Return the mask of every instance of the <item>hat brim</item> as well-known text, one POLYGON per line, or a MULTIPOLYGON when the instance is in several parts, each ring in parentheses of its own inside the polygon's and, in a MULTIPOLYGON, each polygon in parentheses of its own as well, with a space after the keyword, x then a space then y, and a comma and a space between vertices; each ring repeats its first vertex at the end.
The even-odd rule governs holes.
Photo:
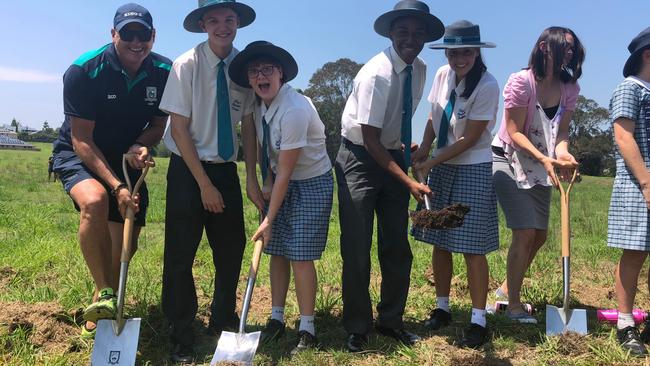
POLYGON ((432 44, 428 46, 431 49, 447 49, 470 48, 495 48, 497 44, 490 42, 471 42, 473 43, 459 44, 448 44, 442 43, 432 44))
POLYGON ((419 10, 411 9, 401 9, 389 11, 383 14, 377 18, 374 24, 374 30, 379 34, 390 39, 390 29, 392 24, 395 19, 403 17, 414 17, 423 20, 427 26, 429 33, 425 42, 432 42, 442 37, 445 31, 444 26, 440 19, 431 14, 419 10))
POLYGON ((229 2, 225 3, 218 3, 196 9, 189 13, 182 24, 187 31, 197 33, 204 33, 205 31, 199 26, 199 22, 205 13, 216 8, 231 8, 234 12, 238 14, 240 23, 238 28, 242 28, 251 24, 256 19, 256 13, 251 7, 245 4, 237 2, 229 2))
POLYGON ((230 79, 238 85, 245 88, 251 88, 248 79, 246 66, 252 61, 261 57, 271 57, 279 62, 283 72, 284 82, 288 82, 294 79, 298 73, 298 66, 294 58, 289 52, 278 46, 265 44, 247 47, 236 55, 229 66, 228 72, 230 79))
POLYGON ((116 25, 114 28, 115 29, 119 32, 122 28, 128 24, 133 23, 137 23, 142 24, 146 28, 150 30, 153 29, 150 25, 150 24, 140 19, 125 19, 116 25))

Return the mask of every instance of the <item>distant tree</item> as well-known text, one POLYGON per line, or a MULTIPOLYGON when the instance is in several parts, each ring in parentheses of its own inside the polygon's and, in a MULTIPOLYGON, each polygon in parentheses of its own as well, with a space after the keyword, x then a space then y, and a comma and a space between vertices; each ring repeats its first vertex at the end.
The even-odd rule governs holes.
POLYGON ((52 130, 52 128, 50 127, 48 122, 46 121, 45 120, 42 127, 42 131, 45 132, 51 132, 52 130))
POLYGON ((15 132, 18 133, 19 133, 19 129, 20 123, 14 118, 13 118, 10 125, 15 128, 15 132))
POLYGON ((578 99, 572 122, 569 128, 570 143, 571 145, 570 150, 580 163, 580 170, 583 174, 596 176, 609 175, 614 175, 615 171, 614 150, 614 145, 612 135, 612 129, 609 123, 609 111, 605 108, 599 106, 597 102, 580 95, 578 99))
POLYGON ((325 125, 326 140, 328 155, 332 161, 335 159, 340 143, 341 119, 342 113, 348 97, 352 91, 354 78, 363 65, 346 58, 342 58, 334 62, 329 62, 325 64, 312 75, 308 87, 304 90, 304 94, 312 99, 321 119, 325 125))

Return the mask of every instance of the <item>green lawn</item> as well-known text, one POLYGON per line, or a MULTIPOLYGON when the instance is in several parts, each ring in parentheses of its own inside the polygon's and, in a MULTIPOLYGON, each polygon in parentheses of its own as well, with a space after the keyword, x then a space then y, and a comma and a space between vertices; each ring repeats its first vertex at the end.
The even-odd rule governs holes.
MULTIPOLYGON (((548 243, 539 253, 525 282, 522 298, 537 307, 538 326, 524 326, 510 323, 502 316, 488 316, 492 340, 479 351, 460 349, 454 345, 469 319, 470 304, 463 258, 455 255, 451 298, 454 324, 438 332, 427 332, 420 324, 435 304, 435 293, 430 276, 431 246, 412 241, 414 260, 405 319, 409 329, 423 336, 424 341, 413 348, 406 348, 372 334, 368 351, 358 355, 347 354, 344 347, 345 332, 340 324, 341 310, 339 235, 337 202, 332 212, 328 246, 317 266, 320 287, 317 298, 317 330, 322 349, 291 358, 289 353, 295 341, 298 311, 294 293, 290 290, 287 307, 290 332, 276 345, 259 347, 256 358, 257 365, 411 365, 550 364, 555 365, 644 364, 643 360, 631 358, 619 350, 612 327, 595 322, 595 308, 613 308, 613 270, 620 252, 606 248, 607 210, 612 182, 610 178, 586 177, 572 192, 573 296, 572 307, 589 309, 589 336, 548 337, 544 335, 545 303, 561 303, 561 274, 559 243, 559 199, 554 195, 548 243)), ((0 365, 78 365, 88 363, 93 344, 78 338, 78 311, 88 302, 93 286, 79 250, 76 235, 79 217, 60 184, 47 181, 47 161, 50 145, 40 144, 41 152, 0 151, 0 365)), ((126 313, 130 316, 142 317, 138 365, 166 365, 169 349, 167 328, 160 307, 163 248, 165 181, 168 159, 159 159, 147 178, 151 200, 147 225, 140 238, 139 249, 130 268, 126 313)), ((196 326, 198 335, 207 324, 213 277, 210 249, 204 239, 194 265, 200 308, 196 326)), ((263 326, 270 311, 268 258, 263 257, 249 320, 252 329, 263 326)), ((501 249, 489 255, 491 290, 505 277, 505 264, 510 235, 501 218, 501 249)), ((208 364, 218 340, 202 335, 197 346, 198 364, 208 364)), ((250 236, 256 227, 257 214, 252 204, 245 199, 246 231, 250 236)), ((640 307, 649 309, 646 268, 642 274, 637 302, 640 307)), ((373 279, 370 291, 375 303, 378 298, 380 282, 379 266, 373 253, 373 279)), ((249 245, 244 263, 239 291, 243 294, 252 245, 249 245)), ((488 303, 495 301, 491 291, 488 303)), ((240 164, 241 178, 245 171, 240 164)))

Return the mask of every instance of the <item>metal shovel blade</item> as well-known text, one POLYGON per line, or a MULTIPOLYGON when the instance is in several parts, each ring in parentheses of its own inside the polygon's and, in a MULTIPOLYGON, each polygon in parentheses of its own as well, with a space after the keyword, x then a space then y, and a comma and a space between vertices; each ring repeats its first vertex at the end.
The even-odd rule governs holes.
POLYGON ((133 318, 125 321, 122 331, 118 335, 115 331, 114 320, 103 319, 98 321, 97 326, 97 330, 91 358, 91 365, 96 366, 113 366, 117 365, 124 366, 131 366, 135 364, 136 357, 138 346, 141 318, 133 318))
POLYGON ((256 350, 258 346, 261 333, 260 331, 249 333, 240 333, 228 332, 222 331, 216 350, 210 364, 211 366, 220 361, 240 362, 248 366, 252 366, 256 350))
POLYGON ((568 309, 566 312, 564 308, 560 308, 550 305, 546 305, 546 335, 550 336, 562 334, 568 332, 574 332, 583 335, 587 335, 587 314, 585 309, 568 309))

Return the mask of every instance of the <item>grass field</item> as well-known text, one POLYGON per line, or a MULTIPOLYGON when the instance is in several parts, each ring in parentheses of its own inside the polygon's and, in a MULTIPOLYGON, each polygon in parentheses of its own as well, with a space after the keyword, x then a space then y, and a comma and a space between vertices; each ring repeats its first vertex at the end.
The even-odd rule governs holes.
MULTIPOLYGON (((411 241, 414 257, 410 292, 405 317, 407 328, 423 336, 424 341, 413 348, 407 348, 372 334, 368 352, 356 355, 346 353, 344 343, 345 333, 340 323, 342 306, 340 287, 339 225, 336 201, 332 213, 328 245, 323 257, 317 264, 320 288, 317 297, 316 323, 321 349, 291 358, 289 353, 295 342, 298 311, 294 293, 290 290, 287 306, 289 333, 277 345, 260 345, 255 364, 300 365, 547 365, 646 364, 645 360, 632 358, 619 350, 613 328, 596 322, 594 309, 615 307, 612 273, 620 252, 606 248, 607 213, 612 179, 585 177, 572 193, 572 307, 588 309, 590 335, 583 337, 572 335, 547 338, 544 333, 545 303, 560 305, 562 288, 559 243, 559 202, 556 193, 553 199, 549 240, 537 257, 525 281, 523 300, 537 307, 538 326, 526 326, 509 323, 502 315, 489 315, 490 341, 479 351, 460 349, 454 345, 469 320, 470 305, 463 258, 455 255, 451 298, 454 323, 440 332, 427 332, 420 323, 436 303, 430 267, 431 246, 411 241)), ((47 159, 51 148, 46 144, 40 144, 41 152, 0 151, 0 365, 82 365, 88 363, 93 344, 78 337, 79 310, 88 302, 93 286, 79 250, 76 235, 79 217, 60 184, 47 182, 47 159)), ((168 365, 169 344, 167 328, 160 306, 163 247, 165 180, 168 159, 159 159, 147 178, 151 200, 147 225, 140 238, 139 249, 130 267, 126 314, 142 318, 138 365, 168 365)), ((202 334, 207 324, 213 273, 209 247, 204 239, 195 262, 194 271, 200 307, 196 325, 197 334, 202 334)), ((270 298, 267 257, 263 257, 249 320, 252 329, 261 329, 270 311, 270 298)), ((505 277, 505 263, 510 237, 501 217, 500 249, 488 256, 490 268, 490 304, 494 301, 492 292, 505 277)), ((208 364, 218 340, 206 335, 199 338, 196 364, 208 364)), ((642 272, 637 307, 650 309, 646 269, 642 272)), ((249 236, 256 227, 257 213, 250 202, 245 201, 246 230, 249 236)), ((376 305, 381 278, 374 253, 371 293, 376 305)), ((239 292, 243 293, 252 244, 245 254, 239 292)))

